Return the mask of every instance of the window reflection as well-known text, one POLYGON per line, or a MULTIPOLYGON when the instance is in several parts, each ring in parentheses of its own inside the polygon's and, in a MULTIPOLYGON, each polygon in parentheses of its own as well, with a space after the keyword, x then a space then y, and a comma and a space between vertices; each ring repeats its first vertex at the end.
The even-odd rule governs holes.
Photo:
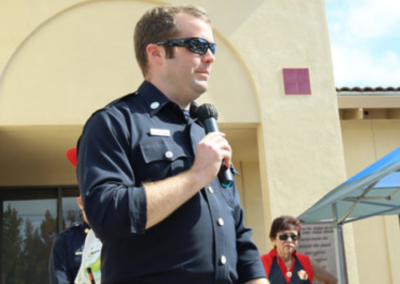
POLYGON ((81 222, 83 221, 83 217, 82 213, 77 204, 77 198, 75 197, 68 197, 62 199, 63 229, 70 227, 73 223, 77 222, 81 222))
POLYGON ((5 201, 3 204, 3 236, 2 273, 3 283, 17 284, 22 283, 48 283, 48 256, 50 253, 53 240, 56 235, 56 200, 21 200, 17 201, 5 201))
POLYGON ((53 196, 57 196, 57 189, 47 190, 45 194, 36 194, 37 198, 41 197, 45 199, 31 199, 34 190, 22 191, 0 191, 0 199, 2 203, 1 250, 1 284, 45 284, 49 283, 49 278, 48 263, 53 241, 58 232, 70 226, 75 222, 80 222, 83 218, 82 214, 76 202, 78 193, 78 189, 64 189, 62 192, 65 197, 58 203, 56 198, 49 198, 49 191, 53 196), (57 208, 57 204, 61 204, 61 208, 57 208), (59 223, 58 217, 62 217, 59 223))

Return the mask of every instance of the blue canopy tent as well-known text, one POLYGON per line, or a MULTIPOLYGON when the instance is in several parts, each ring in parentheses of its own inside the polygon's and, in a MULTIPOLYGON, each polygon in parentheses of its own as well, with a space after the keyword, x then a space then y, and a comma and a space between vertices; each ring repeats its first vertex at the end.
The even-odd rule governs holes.
POLYGON ((336 232, 337 267, 339 274, 340 283, 344 284, 346 278, 344 265, 345 261, 343 251, 340 247, 340 229, 343 224, 359 220, 378 215, 387 215, 400 214, 400 173, 400 147, 399 147, 331 191, 297 218, 302 222, 324 222, 328 221, 332 222, 336 232))

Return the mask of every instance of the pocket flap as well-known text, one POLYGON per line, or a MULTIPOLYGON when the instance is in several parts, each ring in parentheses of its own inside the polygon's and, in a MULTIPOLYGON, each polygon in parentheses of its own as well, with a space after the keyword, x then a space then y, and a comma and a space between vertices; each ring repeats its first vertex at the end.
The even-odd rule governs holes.
POLYGON ((169 143, 164 140, 160 140, 151 142, 141 143, 140 146, 141 152, 146 163, 151 163, 157 161, 173 161, 179 158, 187 157, 183 149, 174 143, 169 143))

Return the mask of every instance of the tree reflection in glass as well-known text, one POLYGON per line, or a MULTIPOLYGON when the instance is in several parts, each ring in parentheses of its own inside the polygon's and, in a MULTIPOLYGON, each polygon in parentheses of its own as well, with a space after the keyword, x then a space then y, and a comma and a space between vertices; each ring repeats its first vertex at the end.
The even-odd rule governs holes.
MULTIPOLYGON (((4 202, 3 206, 2 263, 1 270, 2 283, 13 284, 45 284, 49 283, 48 263, 53 241, 57 234, 56 200, 39 200, 17 201, 4 202)), ((78 207, 72 204, 77 201, 75 197, 73 198, 64 198, 72 202, 66 202, 62 220, 62 230, 73 223, 82 219, 81 213, 78 207)))

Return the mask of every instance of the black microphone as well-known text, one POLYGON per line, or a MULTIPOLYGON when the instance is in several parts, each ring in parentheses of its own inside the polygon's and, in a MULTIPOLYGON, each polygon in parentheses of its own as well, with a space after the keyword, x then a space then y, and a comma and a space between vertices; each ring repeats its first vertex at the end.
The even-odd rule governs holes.
MULTIPOLYGON (((198 120, 205 126, 206 133, 215 132, 220 132, 217 124, 218 114, 217 110, 213 105, 209 104, 203 104, 198 108, 197 113, 198 120)), ((231 186, 233 182, 233 177, 231 169, 226 167, 223 160, 218 176, 220 183, 222 187, 227 188, 231 186)))

